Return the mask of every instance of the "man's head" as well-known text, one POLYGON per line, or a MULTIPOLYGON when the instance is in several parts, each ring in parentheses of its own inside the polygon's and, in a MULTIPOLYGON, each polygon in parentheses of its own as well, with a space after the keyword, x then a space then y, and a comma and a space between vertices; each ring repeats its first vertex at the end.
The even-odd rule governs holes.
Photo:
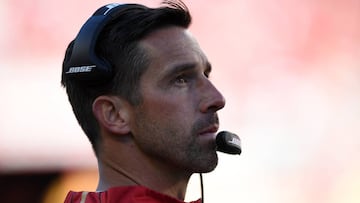
MULTIPOLYGON (((95 99, 101 95, 118 95, 135 105, 141 101, 141 97, 138 91, 139 80, 142 74, 146 69, 150 62, 146 52, 139 45, 139 41, 146 35, 159 28, 173 25, 187 28, 191 22, 191 17, 185 5, 179 2, 164 1, 165 7, 154 9, 136 4, 129 4, 119 5, 116 9, 116 18, 110 21, 102 30, 96 40, 94 53, 95 52, 97 57, 102 59, 111 66, 111 71, 112 77, 108 78, 104 81, 102 77, 99 81, 95 80, 85 81, 69 77, 66 73, 68 70, 67 63, 70 59, 76 39, 70 43, 66 51, 63 67, 61 84, 65 87, 75 115, 79 123, 91 142, 96 153, 96 144, 99 138, 99 127, 92 111, 92 105, 95 99)), ((79 66, 85 64, 78 64, 79 66)))
MULTIPOLYGON (((137 152, 140 156, 158 163, 190 173, 197 172, 207 172, 213 170, 217 163, 216 149, 214 136, 219 127, 218 118, 216 112, 226 104, 224 98, 209 80, 211 65, 195 40, 187 30, 191 20, 190 15, 185 5, 180 2, 168 3, 169 7, 153 9, 138 5, 125 5, 119 12, 117 18, 107 25, 101 33, 96 46, 96 52, 100 58, 104 58, 113 68, 113 77, 107 81, 94 81, 86 82, 67 77, 63 70, 62 82, 66 89, 75 114, 80 124, 92 143, 96 153, 104 149, 99 149, 99 145, 105 134, 115 138, 116 142, 130 143, 132 149, 136 148, 137 152)), ((72 45, 70 44, 66 56, 71 54, 72 45)), ((104 150, 110 150, 110 145, 104 150)), ((114 146, 113 150, 119 149, 114 146)))

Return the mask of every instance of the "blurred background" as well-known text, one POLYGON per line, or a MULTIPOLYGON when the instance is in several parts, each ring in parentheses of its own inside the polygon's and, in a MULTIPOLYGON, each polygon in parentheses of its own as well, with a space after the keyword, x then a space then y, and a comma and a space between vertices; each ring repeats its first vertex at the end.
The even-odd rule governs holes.
MULTIPOLYGON (((241 136, 243 152, 241 156, 220 155, 219 164, 215 171, 204 176, 206 203, 227 202, 270 203, 360 203, 360 0, 200 0, 195 1, 185 0, 193 16, 191 30, 208 56, 214 68, 212 79, 227 99, 227 106, 220 112, 221 130, 231 130, 241 136)), ((61 203, 69 190, 95 190, 97 182, 96 161, 89 143, 76 121, 64 90, 60 85, 61 66, 66 46, 75 36, 83 23, 98 7, 110 2, 106 1, 0 0, 0 7, 0 160, 0 202, 61 203)), ((200 198, 200 187, 197 174, 190 181, 186 200, 200 198)), ((137 1, 149 6, 159 6, 160 0, 149 1, 137 1)))

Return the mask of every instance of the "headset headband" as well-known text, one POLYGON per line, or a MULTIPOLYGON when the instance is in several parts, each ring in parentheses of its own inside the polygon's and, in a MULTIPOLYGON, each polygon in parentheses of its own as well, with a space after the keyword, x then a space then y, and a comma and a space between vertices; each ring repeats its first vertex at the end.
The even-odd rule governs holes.
POLYGON ((73 48, 69 60, 65 63, 63 71, 66 75, 66 77, 84 81, 98 81, 105 80, 111 77, 112 73, 112 69, 110 64, 106 61, 98 57, 95 52, 95 47, 100 33, 107 23, 116 18, 119 10, 125 4, 120 4, 112 3, 104 6, 98 9, 86 22, 82 27, 79 32, 74 41, 73 48))

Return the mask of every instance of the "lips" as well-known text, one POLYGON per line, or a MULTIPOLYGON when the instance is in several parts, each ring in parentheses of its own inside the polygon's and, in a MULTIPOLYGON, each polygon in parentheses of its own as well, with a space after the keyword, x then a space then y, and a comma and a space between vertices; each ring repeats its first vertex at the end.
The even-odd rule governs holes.
POLYGON ((207 127, 200 131, 199 135, 202 136, 211 134, 215 134, 218 130, 219 127, 218 124, 214 124, 212 125, 211 125, 207 127))

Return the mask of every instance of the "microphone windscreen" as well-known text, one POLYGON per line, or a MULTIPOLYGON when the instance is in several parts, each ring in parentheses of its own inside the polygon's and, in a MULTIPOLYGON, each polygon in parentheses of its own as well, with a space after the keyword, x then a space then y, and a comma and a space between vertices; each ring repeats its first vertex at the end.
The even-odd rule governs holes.
POLYGON ((223 152, 229 154, 241 154, 241 141, 239 137, 236 134, 228 132, 229 131, 222 131, 217 134, 216 139, 217 151, 223 152))

